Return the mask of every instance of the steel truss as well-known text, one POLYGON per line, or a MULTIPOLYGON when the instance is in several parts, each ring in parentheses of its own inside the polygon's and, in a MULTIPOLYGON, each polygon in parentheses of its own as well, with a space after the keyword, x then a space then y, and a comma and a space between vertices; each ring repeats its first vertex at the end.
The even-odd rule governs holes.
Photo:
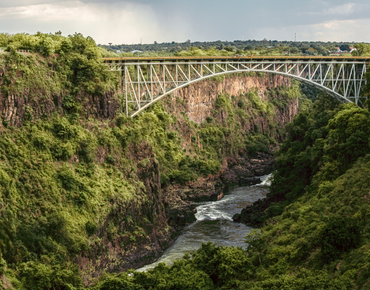
POLYGON ((120 63, 106 63, 110 71, 121 71, 122 96, 125 102, 127 115, 133 117, 155 102, 174 91, 198 81, 216 76, 230 73, 257 72, 278 74, 294 78, 308 83, 326 92, 340 101, 358 104, 362 102, 360 98, 362 87, 365 82, 364 75, 366 71, 366 61, 288 61, 234 61, 194 61, 172 62, 152 62, 120 63))

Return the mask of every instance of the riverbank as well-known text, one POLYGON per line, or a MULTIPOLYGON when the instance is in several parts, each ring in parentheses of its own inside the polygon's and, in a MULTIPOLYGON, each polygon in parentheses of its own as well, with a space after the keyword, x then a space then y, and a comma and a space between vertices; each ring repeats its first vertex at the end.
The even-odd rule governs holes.
MULTIPOLYGON (((182 235, 187 226, 199 220, 196 208, 199 202, 210 202, 223 200, 230 194, 230 190, 238 186, 249 185, 249 186, 258 184, 262 182, 260 178, 256 177, 258 173, 262 173, 269 174, 274 167, 274 158, 272 153, 257 153, 252 157, 243 156, 237 159, 234 158, 223 164, 230 166, 223 169, 217 174, 208 176, 207 178, 200 178, 194 182, 190 182, 186 185, 171 185, 164 189, 163 196, 165 197, 164 202, 166 210, 166 217, 168 225, 171 226, 171 234, 161 242, 162 247, 156 246, 151 251, 141 251, 137 254, 133 253, 129 256, 125 257, 125 260, 130 262, 125 270, 133 268, 140 268, 155 261, 165 253, 172 245, 180 235, 182 235)), ((227 219, 230 221, 232 216, 227 219)), ((256 201, 251 197, 253 201, 256 201)))
POLYGON ((275 161, 272 152, 268 153, 256 153, 253 157, 241 156, 238 158, 231 158, 225 161, 221 170, 217 174, 209 176, 205 178, 201 178, 184 186, 178 185, 171 185, 164 189, 164 195, 167 197, 166 204, 169 211, 167 212, 168 222, 171 226, 182 226, 191 223, 195 220, 194 202, 209 201, 216 201, 222 199, 224 195, 229 193, 230 188, 236 186, 244 186, 257 184, 262 181, 254 177, 268 174, 273 170, 275 161))
POLYGON ((198 250, 202 243, 212 242, 218 245, 225 246, 232 246, 246 248, 245 240, 245 236, 250 232, 251 228, 242 224, 234 223, 231 219, 235 212, 239 211, 247 205, 252 204, 258 200, 263 199, 267 194, 269 190, 266 182, 270 175, 267 176, 255 177, 255 180, 262 182, 257 185, 242 187, 237 186, 230 189, 229 193, 221 199, 217 201, 211 201, 195 202, 194 204, 196 211, 195 216, 196 220, 184 228, 182 233, 177 239, 163 254, 156 262, 136 270, 140 272, 152 269, 160 263, 164 263, 170 266, 174 261, 182 258, 184 254, 198 250))

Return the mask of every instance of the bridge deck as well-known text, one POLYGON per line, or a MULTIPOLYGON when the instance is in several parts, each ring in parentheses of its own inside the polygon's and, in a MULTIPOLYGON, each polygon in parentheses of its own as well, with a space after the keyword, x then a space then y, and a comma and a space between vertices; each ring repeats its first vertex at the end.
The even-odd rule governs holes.
POLYGON ((187 62, 216 61, 325 61, 330 62, 334 61, 357 62, 370 62, 370 57, 366 56, 365 57, 357 56, 356 57, 350 56, 203 56, 181 57, 172 56, 168 57, 118 57, 102 58, 103 62, 108 63, 131 63, 154 62, 187 62))

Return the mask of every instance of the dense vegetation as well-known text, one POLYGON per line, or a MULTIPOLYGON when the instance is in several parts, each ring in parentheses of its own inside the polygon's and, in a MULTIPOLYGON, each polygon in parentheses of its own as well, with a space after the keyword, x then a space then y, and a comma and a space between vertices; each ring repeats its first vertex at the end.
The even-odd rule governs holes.
MULTIPOLYGON (((256 40, 245 40, 247 41, 236 40, 232 42, 226 41, 200 42, 199 41, 193 42, 189 40, 183 43, 171 42, 166 43, 140 44, 126 45, 128 44, 100 45, 96 46, 94 40, 88 37, 88 42, 95 44, 90 47, 89 54, 99 55, 104 57, 113 56, 168 56, 175 55, 179 56, 206 55, 213 56, 242 55, 320 55, 327 56, 331 53, 336 52, 338 47, 344 54, 350 52, 350 47, 354 47, 358 49, 351 54, 356 55, 370 55, 370 45, 365 43, 343 42, 320 42, 298 41, 256 40)), ((77 34, 64 37, 60 31, 53 34, 44 34, 39 32, 35 35, 31 35, 24 33, 14 34, 0 33, 0 48, 6 51, 17 50, 25 50, 31 52, 39 52, 47 57, 55 52, 66 52, 71 50, 73 39, 83 35, 77 34)))
POLYGON ((116 53, 127 56, 139 55, 141 56, 160 55, 164 56, 169 55, 232 55, 237 54, 252 55, 320 55, 327 56, 331 53, 336 52, 338 47, 342 51, 347 53, 351 51, 350 47, 355 47, 359 50, 353 54, 367 54, 370 52, 367 44, 345 42, 331 42, 287 41, 267 40, 265 39, 260 41, 256 40, 245 40, 247 41, 236 40, 231 42, 225 41, 201 42, 197 41, 193 43, 189 40, 183 43, 172 42, 168 43, 138 44, 134 44, 130 45, 126 44, 100 45, 112 53, 116 53))
POLYGON ((370 289, 370 269, 369 265, 370 237, 369 226, 370 194, 369 174, 370 170, 369 135, 370 115, 368 109, 357 107, 351 104, 339 105, 329 97, 323 97, 315 103, 312 109, 298 115, 288 129, 289 136, 277 154, 277 169, 271 189, 271 194, 284 205, 272 204, 266 212, 269 218, 261 229, 253 231, 246 239, 248 245, 247 249, 218 247, 212 244, 205 244, 197 251, 170 266, 160 265, 153 270, 143 273, 125 274, 103 277, 95 289, 116 289, 130 284, 131 289, 300 289, 370 289))
MULTIPOLYGON (((82 274, 75 261, 82 254, 86 254, 93 248, 96 260, 108 251, 101 245, 103 238, 112 242, 118 235, 122 236, 121 248, 147 241, 158 221, 148 207, 148 197, 140 172, 154 164, 158 164, 163 188, 171 184, 184 184, 197 178, 218 172, 224 158, 241 152, 252 155, 257 152, 266 151, 285 138, 285 131, 280 127, 276 118, 276 112, 284 110, 292 100, 299 98, 303 108, 309 106, 309 102, 302 97, 299 84, 294 82, 290 88, 279 87, 266 92, 262 97, 254 90, 238 96, 221 95, 215 100, 214 109, 203 124, 193 123, 185 114, 175 117, 171 112, 171 103, 165 101, 157 104, 133 119, 120 115, 119 106, 113 119, 104 118, 96 111, 89 115, 86 104, 92 99, 98 99, 115 90, 117 83, 115 76, 107 73, 99 59, 105 52, 90 38, 78 34, 65 36, 39 33, 35 35, 0 35, 0 46, 6 47, 6 52, 0 55, 0 77, 1 97, 5 100, 10 96, 18 99, 18 112, 23 110, 24 114, 17 117, 2 116, 0 147, 0 237, 1 262, 0 273, 4 288, 12 286, 16 289, 83 289, 82 274), (131 215, 116 217, 124 220, 124 228, 113 218, 119 204, 130 208, 133 203, 143 212, 147 211, 146 217, 134 220, 131 215), (149 154, 140 159, 136 157, 144 149, 149 154), (26 54, 18 50, 30 50, 26 54)), ((109 275, 95 286, 106 290, 110 281, 135 284, 127 274, 122 274, 128 281, 109 275)), ((212 282, 204 273, 199 278, 205 286, 212 282)), ((234 249, 225 249, 220 257, 234 252, 234 249)), ((157 283, 143 276, 145 283, 157 283)), ((177 99, 177 106, 181 106, 183 100, 177 99)), ((249 76, 263 78, 264 74, 249 76)), ((167 232, 167 227, 157 230, 167 232)), ((211 251, 220 251, 212 246, 211 251)), ((192 270, 197 277, 198 272, 192 270)))
POLYGON ((31 35, 24 33, 12 34, 0 33, 0 47, 6 51, 22 50, 35 53, 37 52, 45 56, 49 56, 55 53, 62 55, 73 53, 79 53, 90 59, 96 59, 109 54, 105 49, 97 46, 94 40, 90 37, 83 37, 83 35, 79 33, 75 33, 74 35, 64 36, 59 32, 46 34, 38 32, 37 34, 31 35))
MULTIPOLYGON (((78 256, 96 246, 98 257, 108 250, 97 246, 102 242, 102 224, 108 241, 122 233, 122 248, 145 241, 157 221, 146 206, 148 196, 139 172, 153 163, 158 164, 162 186, 186 183, 219 171, 223 159, 239 152, 250 154, 267 150, 286 138, 276 155, 277 167, 269 198, 271 203, 263 215, 264 226, 246 237, 247 249, 221 247, 207 243, 197 251, 170 266, 162 264, 147 272, 139 273, 132 271, 119 274, 103 274, 90 288, 95 290, 118 289, 370 289, 370 234, 369 230, 370 190, 369 176, 370 170, 370 114, 366 106, 362 108, 349 104, 339 104, 323 94, 313 106, 302 95, 299 84, 293 83, 290 88, 278 88, 266 91, 263 97, 253 90, 239 96, 220 95, 215 101, 213 111, 203 124, 193 123, 184 113, 180 116, 172 115, 171 102, 158 103, 131 120, 117 113, 113 119, 89 118, 81 96, 102 96, 116 87, 116 79, 105 71, 98 59, 106 53, 91 39, 78 34, 68 36, 39 34, 32 36, 22 34, 14 36, 1 34, 0 43, 8 52, 0 56, 1 94, 30 99, 20 126, 16 127, 6 117, 2 120, 0 144, 0 274, 3 288, 28 289, 83 289, 82 273, 75 262, 78 256), (131 205, 133 200, 149 213, 143 219, 134 219, 129 215, 121 217, 126 220, 124 229, 114 220, 105 219, 115 211, 117 203, 131 205), (287 128, 288 136, 276 121, 276 112, 285 108, 290 99, 300 98, 301 112, 287 128), (37 105, 45 99, 55 100, 55 94, 62 96, 62 104, 54 111, 37 105), (150 154, 141 159, 134 158, 144 148, 150 148, 150 154), (35 53, 16 53, 20 49, 28 49, 35 53)), ((178 98, 176 106, 181 106, 182 100, 178 98)), ((360 53, 367 54, 365 45, 360 53)))

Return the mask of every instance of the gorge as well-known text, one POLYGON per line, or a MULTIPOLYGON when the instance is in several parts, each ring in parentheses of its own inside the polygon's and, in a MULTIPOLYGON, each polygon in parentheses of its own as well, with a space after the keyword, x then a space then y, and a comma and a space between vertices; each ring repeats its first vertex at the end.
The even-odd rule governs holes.
MULTIPOLYGON (((19 53, 10 46, 7 52, 0 55, 0 109, 2 120, 0 127, 0 202, 1 280, 3 289, 259 289, 283 288, 296 289, 364 289, 368 286, 369 268, 367 260, 369 248, 368 210, 369 132, 370 115, 366 106, 362 108, 349 104, 342 105, 322 93, 314 104, 302 93, 301 84, 281 76, 255 73, 232 74, 193 84, 174 93, 133 118, 123 115, 117 76, 108 72, 100 62, 102 52, 92 39, 76 34, 69 37, 55 36, 55 43, 59 43, 53 53, 19 53), (253 227, 262 227, 247 234, 245 248, 227 247, 207 243, 170 265, 159 264, 155 268, 141 272, 129 270, 153 263, 171 246, 179 235, 202 214, 202 207, 225 202, 242 194, 238 188, 250 193, 259 186, 243 187, 257 184, 255 177, 273 173, 274 178, 266 199, 228 212, 227 222, 231 223, 232 214, 240 214, 239 220, 253 227)), ((233 224, 239 246, 248 226, 233 224)))

